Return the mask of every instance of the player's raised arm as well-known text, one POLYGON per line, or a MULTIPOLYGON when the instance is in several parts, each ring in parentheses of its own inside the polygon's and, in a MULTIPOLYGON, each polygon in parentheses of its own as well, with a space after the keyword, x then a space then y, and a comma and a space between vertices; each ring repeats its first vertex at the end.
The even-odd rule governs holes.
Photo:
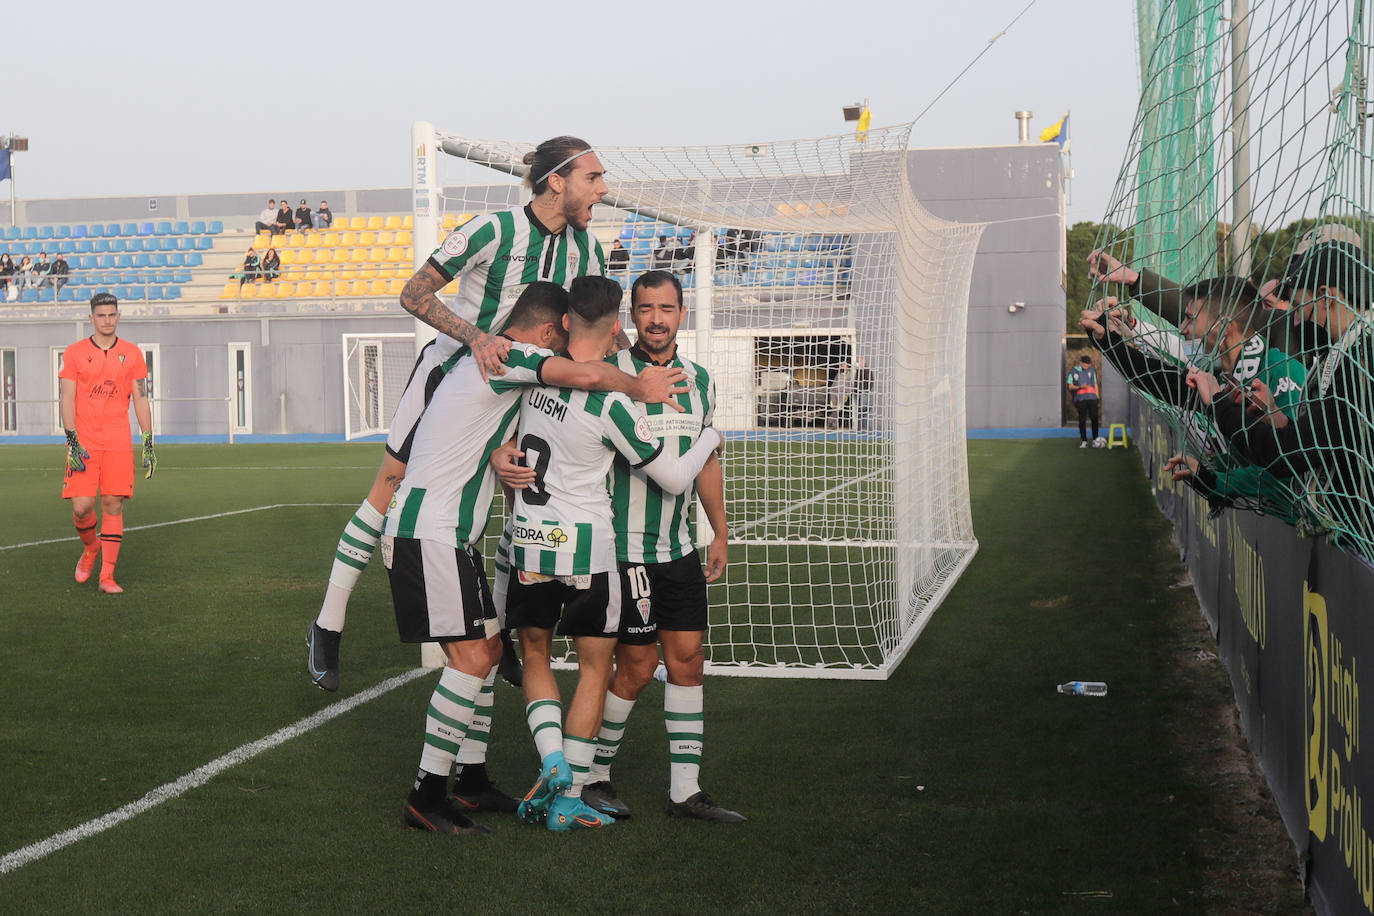
POLYGON ((686 374, 681 368, 649 367, 637 376, 629 375, 607 362, 580 362, 561 357, 547 359, 541 370, 542 379, 547 385, 594 391, 617 391, 643 403, 664 403, 681 413, 685 408, 675 400, 677 395, 686 394, 690 389, 686 381, 686 374))
POLYGON ((510 340, 483 332, 469 322, 459 317, 442 302, 436 294, 449 282, 432 264, 426 263, 407 281, 400 295, 400 303, 404 309, 436 330, 468 346, 476 357, 483 379, 504 374, 503 360, 510 347, 510 340))

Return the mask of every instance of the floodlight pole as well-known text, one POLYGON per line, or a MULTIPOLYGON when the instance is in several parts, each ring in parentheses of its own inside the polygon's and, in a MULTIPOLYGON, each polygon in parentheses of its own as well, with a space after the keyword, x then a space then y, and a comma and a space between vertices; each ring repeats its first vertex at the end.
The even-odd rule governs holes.
POLYGON ((1253 256, 1250 245, 1252 206, 1250 184, 1249 126, 1248 119, 1250 73, 1248 67, 1249 21, 1249 0, 1233 0, 1231 30, 1232 136, 1233 152, 1233 187, 1232 230, 1230 240, 1230 274, 1237 276, 1248 276, 1253 256))

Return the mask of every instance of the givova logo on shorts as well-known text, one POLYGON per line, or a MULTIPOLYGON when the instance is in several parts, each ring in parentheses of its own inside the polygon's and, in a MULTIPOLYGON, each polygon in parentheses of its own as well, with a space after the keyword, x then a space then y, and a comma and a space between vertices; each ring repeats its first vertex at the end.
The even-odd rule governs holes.
POLYGON ((1353 777, 1359 753, 1359 691, 1356 657, 1346 658, 1346 651, 1338 634, 1332 631, 1325 597, 1304 584, 1305 651, 1304 667, 1306 735, 1305 786, 1310 831, 1317 842, 1335 841, 1367 910, 1374 911, 1374 841, 1365 825, 1363 799, 1353 777))

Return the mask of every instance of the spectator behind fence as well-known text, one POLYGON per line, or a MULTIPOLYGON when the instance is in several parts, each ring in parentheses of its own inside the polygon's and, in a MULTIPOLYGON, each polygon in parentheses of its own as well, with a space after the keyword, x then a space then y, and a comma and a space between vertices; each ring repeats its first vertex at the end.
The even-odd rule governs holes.
POLYGON ((278 209, 275 199, 270 199, 266 208, 260 212, 258 220, 255 223, 255 231, 260 232, 272 232, 277 217, 278 209))
POLYGON ((1291 418, 1276 407, 1275 392, 1260 379, 1224 391, 1214 377, 1194 370, 1187 379, 1205 402, 1210 402, 1219 429, 1250 462, 1281 476, 1295 476, 1304 482, 1306 507, 1319 526, 1338 531, 1337 542, 1368 559, 1374 559, 1374 472, 1369 435, 1371 398, 1374 388, 1374 338, 1368 311, 1374 278, 1360 248, 1347 242, 1324 242, 1291 259, 1278 295, 1289 302, 1293 333, 1304 356, 1317 356, 1295 413, 1291 418))
POLYGON ((51 286, 57 290, 61 289, 68 281, 70 270, 69 265, 63 253, 59 252, 51 263, 47 277, 44 281, 44 286, 51 286))
POLYGON ((315 228, 322 231, 328 229, 332 226, 333 218, 332 212, 329 208, 327 201, 322 200, 319 207, 314 215, 314 220, 315 228))
POLYGON ((684 246, 675 249, 675 255, 676 269, 683 274, 691 274, 694 270, 695 248, 695 234, 692 234, 684 246))
POLYGON ((673 254, 669 246, 666 235, 660 235, 658 238, 659 245, 653 251, 653 269, 663 271, 671 271, 672 265, 673 254))
POLYGON ((20 290, 24 289, 33 284, 33 263, 30 257, 24 255, 16 268, 15 275, 14 286, 20 290))
POLYGON ((264 254, 261 260, 260 267, 261 275, 263 280, 270 281, 275 280, 280 274, 280 258, 277 250, 273 247, 269 247, 264 254))
POLYGON ((308 206, 305 199, 301 199, 299 205, 294 214, 295 228, 300 231, 309 230, 313 228, 312 212, 308 206))
POLYGON ((615 239, 608 255, 608 269, 613 274, 626 274, 629 269, 630 253, 624 247, 619 239, 615 239))
POLYGON ((30 286, 35 287, 46 285, 47 276, 51 266, 46 250, 40 252, 38 258, 34 263, 30 286))
POLYGON ((257 281, 260 273, 260 259, 254 248, 250 247, 247 252, 241 269, 238 273, 230 276, 239 279, 241 289, 245 282, 257 281))
POLYGON ((287 201, 283 198, 280 202, 278 211, 273 224, 273 232, 283 234, 294 230, 294 217, 287 201))

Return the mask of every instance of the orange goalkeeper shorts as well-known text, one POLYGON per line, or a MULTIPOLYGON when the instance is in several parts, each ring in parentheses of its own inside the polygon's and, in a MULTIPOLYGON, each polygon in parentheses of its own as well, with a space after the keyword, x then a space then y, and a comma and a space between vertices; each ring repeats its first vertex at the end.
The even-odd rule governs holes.
POLYGON ((90 457, 86 459, 86 470, 78 472, 67 469, 62 494, 63 498, 107 496, 132 497, 135 477, 134 471, 133 448, 113 450, 90 450, 90 457))

